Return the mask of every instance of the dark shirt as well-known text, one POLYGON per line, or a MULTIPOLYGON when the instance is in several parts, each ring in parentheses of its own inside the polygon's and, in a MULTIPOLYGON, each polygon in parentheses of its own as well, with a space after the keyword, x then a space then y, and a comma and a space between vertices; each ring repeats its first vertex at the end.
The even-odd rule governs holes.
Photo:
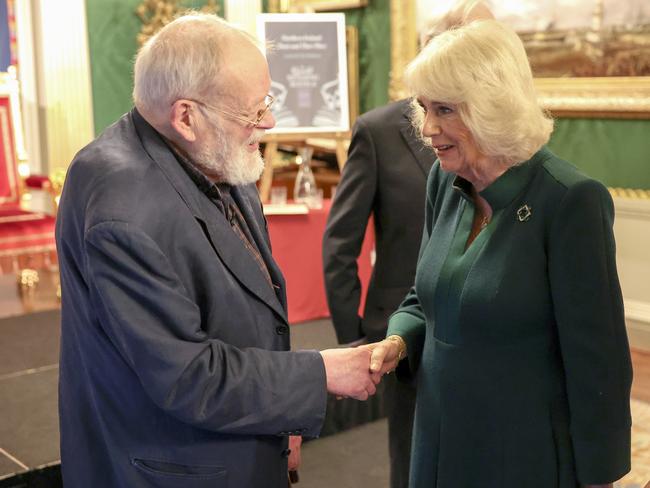
POLYGON ((226 183, 216 183, 211 180, 202 172, 186 157, 177 150, 174 145, 167 141, 167 143, 181 166, 202 193, 204 193, 226 218, 235 232, 252 255, 265 276, 272 287, 274 286, 271 279, 267 267, 251 234, 247 224, 231 193, 232 186, 226 183))

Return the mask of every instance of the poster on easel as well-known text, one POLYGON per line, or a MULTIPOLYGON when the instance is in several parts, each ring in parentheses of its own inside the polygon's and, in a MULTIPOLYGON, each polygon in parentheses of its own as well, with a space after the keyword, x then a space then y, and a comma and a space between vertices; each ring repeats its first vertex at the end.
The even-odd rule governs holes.
POLYGON ((262 14, 258 16, 258 37, 264 41, 272 81, 270 93, 275 99, 272 110, 277 125, 268 134, 301 134, 337 132, 349 131, 349 114, 345 16, 338 14, 262 14))

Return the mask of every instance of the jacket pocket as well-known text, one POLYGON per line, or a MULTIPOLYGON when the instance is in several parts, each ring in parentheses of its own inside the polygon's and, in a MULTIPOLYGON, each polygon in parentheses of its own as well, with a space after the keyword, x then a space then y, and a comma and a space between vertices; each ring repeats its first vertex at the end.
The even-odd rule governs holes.
POLYGON ((227 485, 227 471, 224 467, 205 465, 189 465, 157 460, 137 458, 133 458, 132 463, 139 471, 158 486, 173 487, 204 488, 225 488, 227 485))

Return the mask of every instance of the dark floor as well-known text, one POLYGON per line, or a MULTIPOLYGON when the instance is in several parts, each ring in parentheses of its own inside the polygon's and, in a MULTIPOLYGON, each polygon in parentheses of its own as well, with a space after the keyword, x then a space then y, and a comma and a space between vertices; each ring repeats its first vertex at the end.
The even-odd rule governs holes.
POLYGON ((58 312, 42 312, 0 320, 0 479, 7 475, 39 467, 59 460, 58 437, 57 393, 59 337, 58 312))
MULTIPOLYGON (((57 485, 42 479, 37 483, 32 482, 37 471, 41 477, 49 471, 43 468, 59 462, 57 403, 58 358, 59 346, 59 311, 49 311, 0 319, 0 486, 48 487, 57 485)), ((307 488, 357 488, 367 483, 376 488, 385 488, 388 484, 388 456, 386 442, 387 429, 385 420, 378 420, 307 443, 303 447, 300 486, 307 488)), ((292 326, 292 343, 294 349, 322 349, 337 346, 330 320, 321 320, 292 326)), ((347 416, 353 411, 354 422, 326 421, 326 430, 334 431, 365 419, 381 416, 372 401, 364 404, 350 400, 338 402, 331 398, 328 407, 328 419, 337 414, 337 407, 342 406, 347 416)))
MULTIPOLYGON (((48 311, 0 319, 0 488, 57 488, 61 486, 58 465, 59 460, 57 406, 58 353, 59 337, 59 311, 48 311)), ((377 397, 367 402, 329 399, 323 437, 303 445, 299 487, 310 488, 388 488, 387 426, 385 420, 375 420, 358 426, 365 421, 382 417, 377 397)), ((633 473, 627 477, 631 482, 616 483, 616 487, 641 488, 647 481, 647 454, 650 450, 650 420, 650 415, 636 417, 633 432, 633 473)), ((292 326, 292 343, 294 349, 322 349, 337 346, 330 320, 320 320, 292 326)), ((633 391, 633 397, 648 401, 641 393, 649 391, 650 355, 637 353, 633 357, 635 365, 637 387, 633 391)))
POLYGON ((307 443, 302 450, 302 464, 300 470, 300 487, 309 488, 388 488, 389 482, 389 466, 387 442, 387 424, 385 420, 377 420, 342 432, 307 443))

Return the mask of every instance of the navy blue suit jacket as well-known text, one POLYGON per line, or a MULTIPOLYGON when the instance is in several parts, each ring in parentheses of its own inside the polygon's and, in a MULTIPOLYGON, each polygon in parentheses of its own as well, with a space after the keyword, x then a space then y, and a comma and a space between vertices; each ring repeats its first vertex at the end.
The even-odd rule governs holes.
POLYGON ((273 288, 220 211, 192 182, 159 134, 134 109, 78 153, 69 170, 59 210, 57 236, 62 288, 62 327, 59 395, 62 467, 65 487, 287 487, 287 435, 317 436, 325 414, 326 380, 321 356, 315 351, 290 352, 284 279, 272 257, 266 226, 255 187, 234 187, 232 192, 276 286, 273 288))

